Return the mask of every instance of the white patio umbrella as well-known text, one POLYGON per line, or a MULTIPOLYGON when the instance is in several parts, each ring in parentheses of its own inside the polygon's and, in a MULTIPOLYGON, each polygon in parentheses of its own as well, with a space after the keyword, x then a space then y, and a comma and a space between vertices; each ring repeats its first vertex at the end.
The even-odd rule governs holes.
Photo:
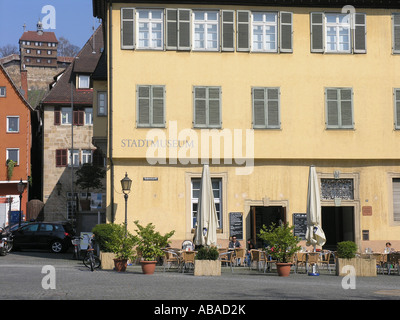
POLYGON ((209 246, 217 244, 217 235, 218 221, 217 214, 215 206, 213 193, 211 179, 208 164, 205 164, 203 168, 201 181, 200 194, 197 213, 197 222, 194 241, 196 246, 197 245, 209 246))
POLYGON ((309 170, 308 192, 307 197, 307 226, 306 237, 307 245, 314 245, 314 252, 317 245, 322 246, 326 243, 326 238, 321 226, 321 210, 320 197, 319 186, 315 167, 311 166, 309 170))

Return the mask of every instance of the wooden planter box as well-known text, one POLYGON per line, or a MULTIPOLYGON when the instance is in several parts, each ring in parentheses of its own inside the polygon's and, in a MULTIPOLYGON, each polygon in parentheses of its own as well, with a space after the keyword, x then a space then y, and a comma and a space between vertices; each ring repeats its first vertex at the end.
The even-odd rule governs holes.
POLYGON ((115 266, 114 263, 115 254, 114 253, 104 252, 100 251, 101 269, 106 270, 113 270, 115 266))
POLYGON ((220 276, 221 274, 221 261, 219 260, 195 260, 194 269, 194 275, 197 276, 220 276))
POLYGON ((336 275, 340 276, 344 276, 348 275, 348 272, 342 272, 342 268, 347 265, 353 266, 355 270, 357 278, 358 277, 376 277, 377 275, 376 263, 376 259, 372 258, 372 259, 357 258, 349 259, 337 258, 336 266, 336 275))

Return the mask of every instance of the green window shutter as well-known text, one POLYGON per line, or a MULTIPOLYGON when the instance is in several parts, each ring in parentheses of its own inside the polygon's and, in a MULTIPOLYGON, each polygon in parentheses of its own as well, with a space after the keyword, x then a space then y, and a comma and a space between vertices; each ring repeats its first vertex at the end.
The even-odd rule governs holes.
POLYGON ((134 21, 135 9, 131 8, 121 8, 121 49, 134 49, 135 45, 134 38, 134 21))
POLYGON ((250 11, 246 11, 238 10, 237 13, 237 51, 250 51, 250 11))
POLYGON ((217 128, 221 127, 221 91, 220 87, 195 87, 193 92, 194 94, 194 127, 204 128, 208 127, 217 128))
POLYGON ((352 128, 353 126, 353 116, 352 95, 352 90, 350 89, 340 89, 340 105, 341 125, 342 128, 352 128))
POLYGON ((138 86, 137 92, 138 102, 137 127, 143 126, 149 126, 150 124, 150 86, 138 86))
POLYGON ((279 88, 252 88, 253 110, 253 128, 258 129, 256 128, 276 129, 280 128, 280 97, 279 99, 280 92, 279 88))
POLYGON ((152 89, 152 109, 151 107, 152 115, 152 125, 155 126, 165 126, 164 111, 165 110, 164 105, 165 97, 164 99, 165 93, 165 91, 164 86, 153 86, 152 89))
POLYGON ((339 106, 338 108, 339 103, 338 90, 336 89, 326 89, 326 112, 327 120, 326 122, 327 128, 338 128, 339 126, 339 106))
POLYGON ((208 121, 209 127, 220 127, 221 125, 220 112, 220 88, 218 87, 209 87, 208 90, 208 114, 209 112, 208 121))
POLYGON ((234 11, 228 10, 222 10, 221 14, 222 28, 221 32, 222 36, 221 47, 222 45, 222 51, 234 51, 234 11))
POLYGON ((324 52, 324 13, 317 13, 313 12, 310 14, 311 30, 311 52, 317 52, 321 53, 324 52))
POLYGON ((267 91, 268 102, 267 115, 268 122, 267 123, 267 127, 270 128, 280 128, 280 111, 279 104, 280 106, 279 99, 279 89, 277 88, 268 88, 267 91))
POLYGON ((191 10, 189 9, 178 9, 178 50, 190 50, 191 48, 191 10))
POLYGON ((252 90, 253 106, 253 128, 265 128, 266 124, 265 104, 266 100, 265 96, 265 92, 264 88, 253 88, 252 90))
POLYGON ((366 14, 360 13, 355 13, 353 17, 354 17, 354 34, 353 38, 354 44, 353 43, 354 48, 354 50, 353 48, 354 53, 366 53, 366 14))
POLYGON ((293 52, 293 13, 289 12, 280 12, 280 52, 293 52))
POLYGON ((396 54, 400 53, 400 14, 397 13, 392 15, 392 42, 393 42, 392 47, 392 51, 395 55, 396 54))
POLYGON ((204 87, 195 87, 194 90, 194 126, 197 127, 206 127, 207 125, 206 98, 207 100, 206 88, 204 87))
POLYGON ((327 128, 346 129, 350 129, 354 127, 353 116, 353 93, 351 88, 331 88, 326 90, 325 94, 326 96, 326 115, 327 119, 326 124, 327 128))
POLYGON ((178 45, 178 24, 177 19, 178 21, 177 13, 178 15, 177 9, 166 9, 166 49, 169 50, 177 50, 178 45))
POLYGON ((400 89, 394 89, 394 102, 395 110, 394 114, 395 118, 395 129, 400 129, 400 89))

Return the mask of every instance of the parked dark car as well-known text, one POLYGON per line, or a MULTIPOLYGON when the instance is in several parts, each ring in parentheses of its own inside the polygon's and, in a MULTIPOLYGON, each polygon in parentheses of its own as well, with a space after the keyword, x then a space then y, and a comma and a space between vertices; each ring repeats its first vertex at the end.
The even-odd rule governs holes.
POLYGON ((50 249, 53 253, 65 252, 72 244, 71 240, 75 233, 70 223, 66 222, 34 222, 23 226, 15 231, 12 231, 13 237, 13 250, 24 249, 50 249))

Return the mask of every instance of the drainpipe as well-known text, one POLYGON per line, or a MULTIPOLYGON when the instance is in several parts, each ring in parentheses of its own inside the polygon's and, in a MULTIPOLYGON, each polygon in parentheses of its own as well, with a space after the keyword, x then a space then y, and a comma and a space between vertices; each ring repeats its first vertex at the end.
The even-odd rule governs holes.
POLYGON ((111 217, 111 221, 113 224, 115 220, 114 201, 114 174, 113 151, 113 103, 112 94, 113 90, 112 65, 112 0, 111 0, 109 6, 109 23, 108 27, 109 31, 109 46, 108 44, 109 52, 109 127, 108 125, 109 131, 109 148, 110 170, 110 193, 111 217))

